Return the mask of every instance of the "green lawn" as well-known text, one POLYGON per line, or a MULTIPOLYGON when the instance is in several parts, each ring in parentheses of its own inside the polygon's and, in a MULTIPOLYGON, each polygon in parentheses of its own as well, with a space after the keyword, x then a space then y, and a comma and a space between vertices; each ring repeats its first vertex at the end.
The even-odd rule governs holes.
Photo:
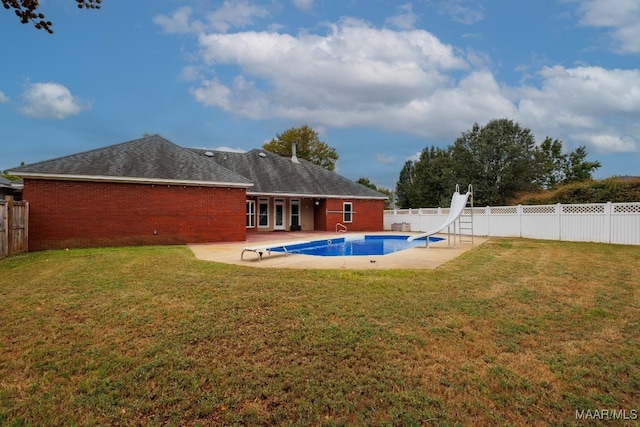
POLYGON ((600 420, 576 420, 576 410, 625 410, 628 418, 640 409, 640 247, 511 239, 493 239, 435 270, 405 271, 300 270, 260 269, 197 261, 187 247, 152 247, 41 252, 0 260, 0 425, 411 425, 587 425, 600 420))

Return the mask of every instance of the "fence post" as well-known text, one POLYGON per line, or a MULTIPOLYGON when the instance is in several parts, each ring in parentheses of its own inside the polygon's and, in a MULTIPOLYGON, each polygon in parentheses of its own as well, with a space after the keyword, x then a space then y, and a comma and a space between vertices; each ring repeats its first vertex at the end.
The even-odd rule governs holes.
POLYGON ((604 208, 605 220, 605 234, 606 232, 605 240, 607 243, 611 243, 612 238, 611 240, 612 219, 612 215, 613 207, 612 209, 612 204, 609 200, 609 202, 607 202, 604 208))
POLYGON ((487 236, 491 236, 490 211, 491 210, 490 206, 487 205, 485 208, 485 213, 487 224, 487 236))
POLYGON ((7 203, 3 197, 0 201, 0 258, 8 256, 9 247, 8 240, 8 224, 7 207, 7 203))
POLYGON ((560 203, 556 203, 556 212, 558 224, 558 240, 562 241, 562 223, 561 216, 562 208, 560 203))
POLYGON ((521 203, 520 205, 519 203, 517 206, 517 211, 519 227, 519 237, 522 238, 522 210, 523 212, 521 203))
POLYGON ((4 197, 7 202, 7 222, 8 220, 7 228, 8 256, 11 256, 13 253, 12 247, 13 237, 13 218, 14 200, 13 196, 9 195, 4 197))

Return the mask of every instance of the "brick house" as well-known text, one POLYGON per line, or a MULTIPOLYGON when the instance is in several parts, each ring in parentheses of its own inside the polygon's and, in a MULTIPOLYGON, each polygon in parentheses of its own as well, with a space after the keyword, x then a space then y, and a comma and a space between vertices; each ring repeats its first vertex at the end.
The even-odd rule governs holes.
POLYGON ((15 168, 9 172, 24 180, 23 199, 30 203, 29 250, 40 250, 85 247, 245 241, 247 233, 306 230, 334 231, 344 226, 350 231, 382 231, 385 195, 304 160, 284 157, 262 150, 239 153, 183 148, 159 136, 155 135, 106 147, 15 168))

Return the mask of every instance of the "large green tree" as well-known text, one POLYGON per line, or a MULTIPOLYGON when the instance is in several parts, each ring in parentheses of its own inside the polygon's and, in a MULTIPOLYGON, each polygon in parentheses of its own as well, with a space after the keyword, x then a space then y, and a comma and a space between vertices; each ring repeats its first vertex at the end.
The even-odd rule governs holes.
POLYGON ((399 207, 406 208, 411 207, 446 206, 456 183, 464 188, 471 183, 474 188, 474 203, 481 205, 498 205, 507 203, 519 193, 554 187, 563 184, 591 179, 592 172, 601 165, 598 161, 587 161, 586 147, 582 146, 566 154, 560 140, 547 137, 538 147, 530 130, 508 119, 495 119, 482 126, 475 123, 471 130, 463 133, 452 146, 443 149, 435 147, 425 148, 417 161, 407 161, 401 170, 396 189, 399 207))
POLYGON ((423 149, 418 160, 414 161, 410 160, 405 163, 396 186, 396 191, 398 195, 398 204, 400 208, 446 206, 450 200, 451 190, 455 185, 451 159, 450 150, 433 146, 423 149))
MULTIPOLYGON (((45 15, 39 11, 40 4, 40 0, 2 0, 3 8, 14 11, 21 23, 25 24, 32 22, 36 29, 40 29, 53 34, 52 26, 52 22, 45 20, 45 15)), ((91 9, 100 9, 102 0, 75 0, 77 4, 78 8, 91 9)))
POLYGON ((519 192, 536 190, 536 179, 537 175, 535 139, 531 131, 508 119, 497 119, 489 122, 483 127, 475 123, 470 131, 464 132, 455 142, 451 148, 451 154, 455 176, 461 185, 465 187, 471 183, 475 189, 474 194, 474 202, 480 205, 496 205, 503 204, 519 192))
POLYGON ((296 157, 304 159, 332 171, 334 170, 338 155, 335 149, 319 139, 318 133, 307 125, 303 125, 302 127, 289 129, 278 135, 270 141, 264 144, 262 148, 271 152, 288 157, 292 156, 292 143, 296 142, 296 157))
POLYGON ((417 207, 423 207, 446 206, 450 202, 451 192, 451 188, 455 186, 455 179, 450 148, 444 149, 432 146, 423 150, 418 161, 415 163, 414 172, 414 180, 416 188, 414 195, 415 199, 413 205, 417 207))

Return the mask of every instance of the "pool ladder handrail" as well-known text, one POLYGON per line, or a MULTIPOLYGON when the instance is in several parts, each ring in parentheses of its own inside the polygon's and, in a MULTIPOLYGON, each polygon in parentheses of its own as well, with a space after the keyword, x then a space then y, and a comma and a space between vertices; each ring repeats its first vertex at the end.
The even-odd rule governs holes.
POLYGON ((336 225, 335 230, 336 228, 336 233, 343 233, 347 232, 347 226, 343 224, 338 222, 336 225), (340 229, 337 228, 341 227, 340 228, 340 229))

